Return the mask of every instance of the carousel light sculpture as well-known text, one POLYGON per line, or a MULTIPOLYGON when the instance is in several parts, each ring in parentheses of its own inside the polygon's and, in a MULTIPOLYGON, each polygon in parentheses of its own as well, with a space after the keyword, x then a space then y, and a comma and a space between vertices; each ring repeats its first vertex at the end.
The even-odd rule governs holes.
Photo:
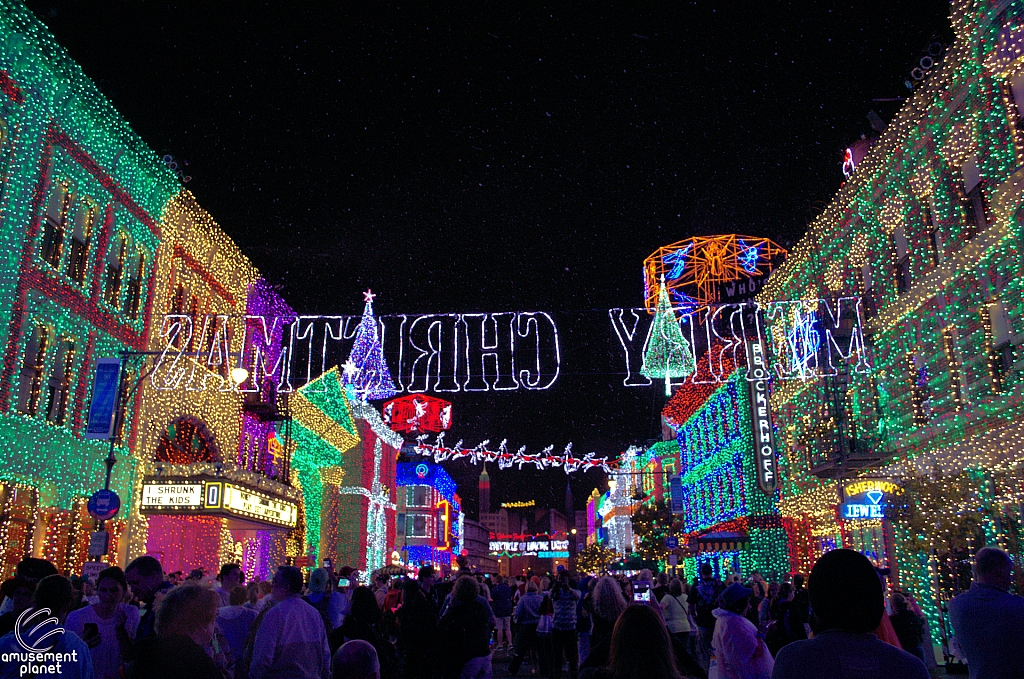
POLYGON ((693 237, 658 249, 644 261, 644 285, 645 305, 649 313, 655 313, 663 279, 674 307, 679 308, 704 306, 718 302, 722 284, 757 278, 767 275, 783 261, 787 251, 769 239, 733 234, 693 237))

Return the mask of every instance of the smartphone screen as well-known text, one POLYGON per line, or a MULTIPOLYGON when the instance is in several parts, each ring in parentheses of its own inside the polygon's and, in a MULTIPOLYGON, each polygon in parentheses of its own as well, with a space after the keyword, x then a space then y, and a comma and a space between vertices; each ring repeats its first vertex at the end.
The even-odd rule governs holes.
POLYGON ((650 602, 650 593, 649 584, 644 582, 634 582, 633 587, 633 598, 635 602, 650 602))
POLYGON ((338 582, 338 587, 348 587, 350 584, 349 580, 346 578, 340 578, 338 582))

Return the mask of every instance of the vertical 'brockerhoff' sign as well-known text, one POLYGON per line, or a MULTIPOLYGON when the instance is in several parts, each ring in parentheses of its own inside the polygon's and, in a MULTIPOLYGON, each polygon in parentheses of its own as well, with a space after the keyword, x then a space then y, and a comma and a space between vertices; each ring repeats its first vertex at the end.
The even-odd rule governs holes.
POLYGON ((773 431, 768 389, 770 374, 768 370, 763 344, 758 340, 748 340, 746 344, 748 379, 757 485, 765 494, 772 495, 778 487, 778 466, 774 448, 773 431))

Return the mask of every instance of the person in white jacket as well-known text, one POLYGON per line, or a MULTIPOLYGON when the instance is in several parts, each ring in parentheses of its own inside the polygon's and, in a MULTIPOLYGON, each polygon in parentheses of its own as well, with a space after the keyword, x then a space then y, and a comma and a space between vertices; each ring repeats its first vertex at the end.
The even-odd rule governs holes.
POLYGON ((750 605, 752 590, 735 582, 724 590, 721 596, 721 607, 713 611, 716 620, 712 643, 713 667, 709 667, 709 679, 770 679, 774 668, 774 661, 756 626, 745 617, 750 605))

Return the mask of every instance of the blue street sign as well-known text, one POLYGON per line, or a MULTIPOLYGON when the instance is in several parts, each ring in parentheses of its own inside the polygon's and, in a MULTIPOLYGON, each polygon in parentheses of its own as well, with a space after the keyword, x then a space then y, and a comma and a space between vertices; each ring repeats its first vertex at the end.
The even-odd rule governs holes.
POLYGON ((121 367, 121 360, 116 358, 101 358, 97 360, 92 389, 92 401, 90 407, 85 435, 86 439, 108 440, 113 436, 115 409, 119 387, 121 367))
POLYGON ((116 516, 121 506, 121 502, 119 496, 112 490, 101 489, 95 492, 89 499, 87 505, 87 510, 90 515, 98 520, 106 521, 116 516))
POLYGON ((678 548, 679 544, 678 537, 670 536, 665 539, 666 548, 670 549, 674 549, 678 548))

